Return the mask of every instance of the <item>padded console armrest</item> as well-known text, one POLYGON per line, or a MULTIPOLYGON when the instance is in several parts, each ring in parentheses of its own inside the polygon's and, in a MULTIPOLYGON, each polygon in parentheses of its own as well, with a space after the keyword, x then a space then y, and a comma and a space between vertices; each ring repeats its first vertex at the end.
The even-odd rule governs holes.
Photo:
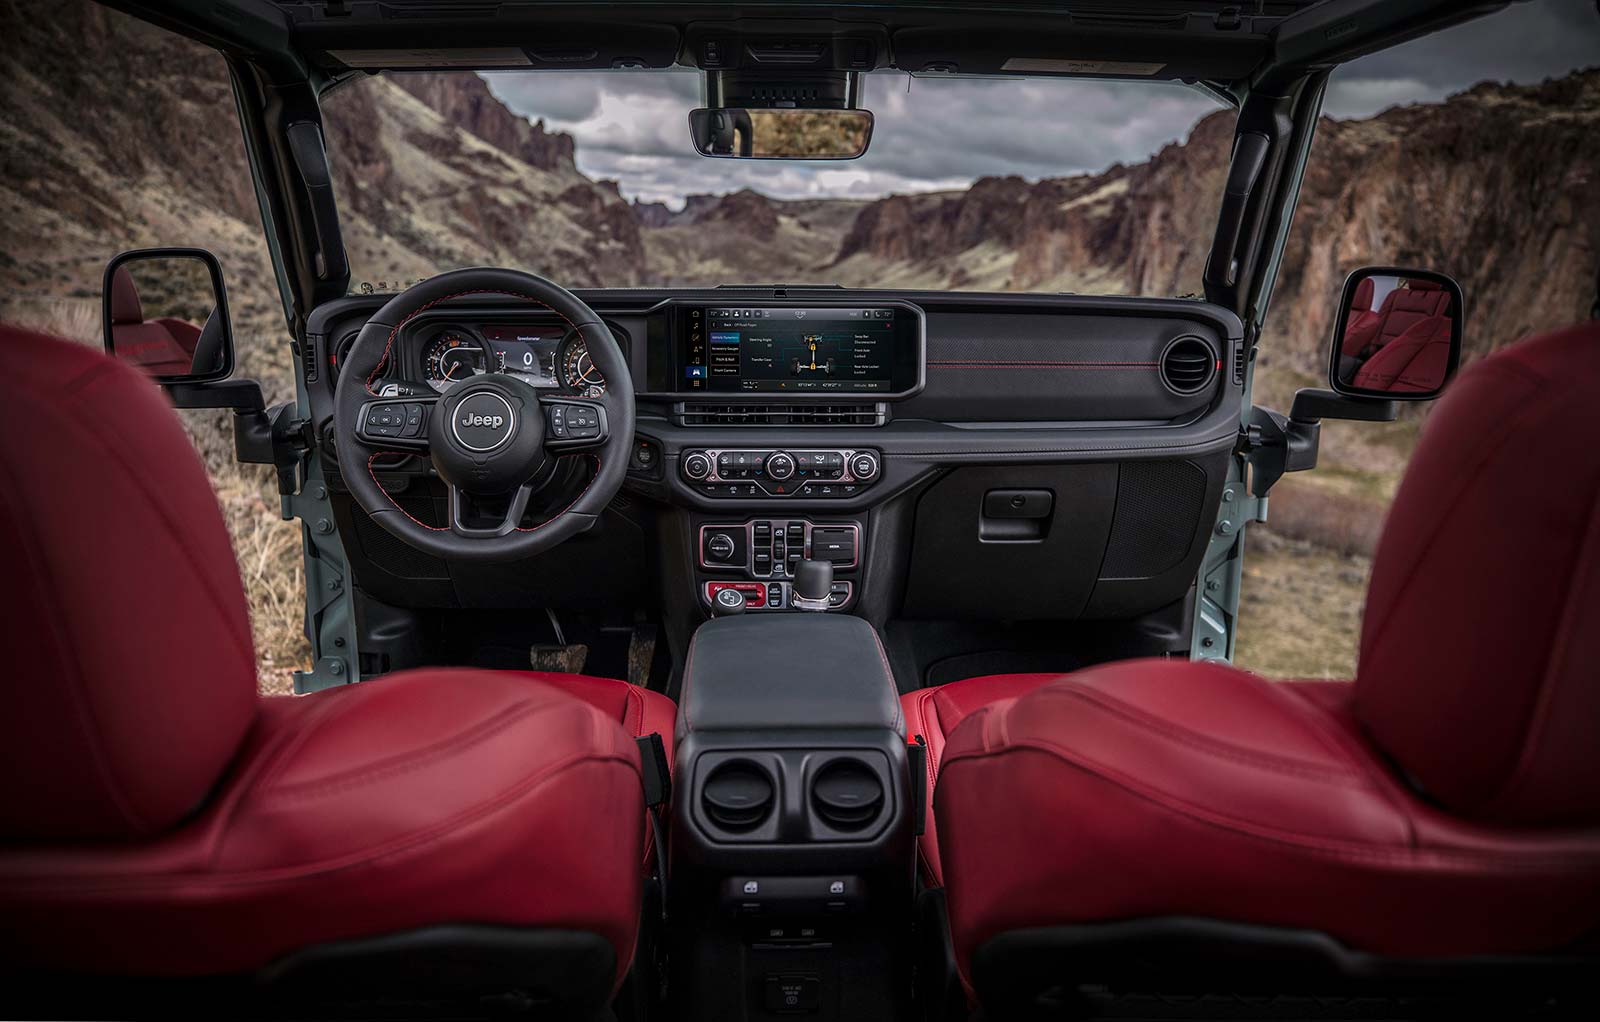
POLYGON ((800 614, 717 618, 701 626, 692 639, 685 668, 678 725, 679 740, 692 731, 785 729, 792 728, 888 728, 904 734, 899 695, 882 646, 874 628, 862 619, 844 615, 800 614))

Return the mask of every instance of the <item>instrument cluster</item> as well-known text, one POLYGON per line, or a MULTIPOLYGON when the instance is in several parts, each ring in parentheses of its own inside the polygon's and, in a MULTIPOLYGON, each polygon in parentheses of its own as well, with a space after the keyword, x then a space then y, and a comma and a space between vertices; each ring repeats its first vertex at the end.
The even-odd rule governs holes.
POLYGON ((593 362, 583 338, 563 325, 524 322, 518 323, 453 324, 434 326, 421 335, 420 356, 421 377, 435 390, 443 394, 457 384, 486 372, 501 372, 514 375, 533 387, 559 389, 582 397, 597 397, 605 393, 605 381, 593 362))

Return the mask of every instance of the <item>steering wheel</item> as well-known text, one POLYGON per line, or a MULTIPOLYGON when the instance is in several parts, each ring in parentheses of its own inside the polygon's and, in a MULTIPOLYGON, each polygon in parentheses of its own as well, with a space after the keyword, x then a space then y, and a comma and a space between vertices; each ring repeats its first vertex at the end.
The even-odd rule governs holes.
POLYGON ((536 275, 500 268, 467 268, 438 275, 395 296, 367 322, 346 354, 336 387, 334 425, 342 478, 361 507, 381 526, 416 549, 444 558, 481 562, 509 561, 539 554, 590 528, 624 481, 635 424, 633 389, 629 368, 618 342, 592 309, 566 289, 536 275), (401 328, 418 314, 441 303, 472 294, 503 294, 548 309, 565 321, 571 333, 582 339, 606 386, 602 397, 591 399, 543 393, 513 375, 491 371, 457 384, 442 395, 385 397, 376 390, 379 369, 390 356, 401 328), (395 453, 428 456, 449 490, 448 526, 430 526, 409 515, 384 489, 372 467, 379 457, 395 453), (593 460, 593 477, 568 505, 540 523, 522 526, 532 496, 558 476, 558 463, 575 457, 593 460))

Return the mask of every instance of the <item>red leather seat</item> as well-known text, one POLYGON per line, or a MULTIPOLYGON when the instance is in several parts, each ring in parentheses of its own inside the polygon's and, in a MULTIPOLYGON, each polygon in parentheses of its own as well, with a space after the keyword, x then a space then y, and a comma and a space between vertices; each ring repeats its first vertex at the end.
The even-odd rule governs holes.
POLYGON ((929 803, 924 832, 918 839, 919 860, 924 880, 931 887, 943 886, 943 879, 939 854, 937 825, 932 808, 932 800, 948 737, 964 719, 973 712, 994 702, 1015 698, 1061 676, 1057 673, 995 675, 966 679, 961 682, 913 691, 900 697, 908 740, 916 741, 920 737, 925 745, 927 777, 926 794, 929 803))
MULTIPOLYGON (((1591 323, 1510 346, 1464 371, 1431 415, 1389 515, 1374 559, 1355 682, 1273 683, 1223 664, 1133 660, 1076 672, 967 712, 944 744, 934 801, 955 955, 966 976, 985 942, 1029 928, 1188 916, 1320 932, 1357 951, 1404 957, 1551 953, 1600 928, 1600 556, 1600 324, 1591 323), (1527 494, 1513 510, 1505 495, 1515 489, 1527 494)), ((962 704, 965 685, 1005 695, 1004 679, 954 684, 932 700, 962 704)))
POLYGON ((1397 288, 1386 295, 1375 316, 1367 320, 1357 329, 1348 328, 1341 342, 1341 354, 1352 356, 1378 351, 1424 319, 1449 316, 1450 294, 1439 283, 1422 279, 1410 279, 1405 287, 1397 288))
POLYGON ((146 321, 138 290, 130 272, 122 265, 112 273, 110 309, 112 333, 118 357, 158 376, 187 374, 191 372, 194 353, 200 340, 200 328, 169 316, 146 321))
POLYGON ((0 327, 0 346, 27 354, 8 363, 13 385, 0 415, 0 512, 7 576, 0 634, 8 656, 0 737, 10 782, 0 787, 0 926, 8 968, 155 978, 247 974, 308 947, 451 926, 499 927, 515 933, 578 934, 604 950, 603 997, 631 961, 640 918, 646 830, 636 735, 672 729, 672 701, 621 682, 566 675, 448 669, 414 670, 306 697, 257 698, 250 622, 231 544, 202 466, 161 393, 137 372, 84 346, 0 327))
POLYGON ((1421 319, 1376 352, 1359 367, 1352 381, 1354 387, 1393 393, 1425 393, 1437 390, 1445 378, 1449 367, 1453 322, 1449 316, 1440 315, 1421 319))

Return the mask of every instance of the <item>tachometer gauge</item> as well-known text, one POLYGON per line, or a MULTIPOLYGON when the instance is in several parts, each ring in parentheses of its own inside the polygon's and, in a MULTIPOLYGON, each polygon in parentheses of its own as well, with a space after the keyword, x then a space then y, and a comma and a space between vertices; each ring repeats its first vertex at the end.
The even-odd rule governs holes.
POLYGON ((442 393, 455 384, 486 371, 486 354, 484 346, 476 337, 458 329, 447 329, 432 338, 424 352, 424 373, 431 386, 442 393))
POLYGON ((561 353, 561 377, 567 389, 583 397, 600 397, 605 391, 605 380, 595 365, 582 338, 571 334, 561 353))

